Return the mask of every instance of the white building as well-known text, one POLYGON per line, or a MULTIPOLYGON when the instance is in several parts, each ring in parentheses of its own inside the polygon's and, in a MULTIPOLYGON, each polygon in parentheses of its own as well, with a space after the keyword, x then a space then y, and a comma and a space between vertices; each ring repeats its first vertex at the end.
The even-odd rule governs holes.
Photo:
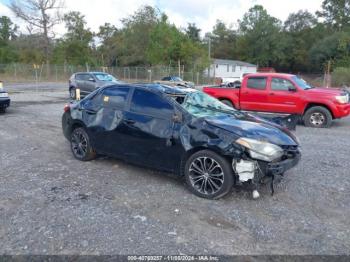
POLYGON ((213 61, 210 67, 210 71, 207 70, 207 75, 209 72, 209 76, 214 78, 231 79, 241 79, 242 75, 248 73, 256 73, 257 71, 257 67, 256 65, 240 61, 234 60, 213 59, 213 61))

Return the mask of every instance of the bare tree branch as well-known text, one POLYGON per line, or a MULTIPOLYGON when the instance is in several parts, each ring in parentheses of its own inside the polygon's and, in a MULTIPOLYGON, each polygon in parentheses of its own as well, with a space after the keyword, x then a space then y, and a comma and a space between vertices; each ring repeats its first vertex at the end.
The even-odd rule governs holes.
POLYGON ((32 31, 36 28, 41 32, 44 38, 44 48, 47 65, 49 63, 50 49, 50 34, 52 34, 52 28, 57 24, 61 22, 60 8, 61 10, 64 5, 64 0, 11 0, 8 6, 17 17, 23 20, 29 25, 26 27, 32 31))

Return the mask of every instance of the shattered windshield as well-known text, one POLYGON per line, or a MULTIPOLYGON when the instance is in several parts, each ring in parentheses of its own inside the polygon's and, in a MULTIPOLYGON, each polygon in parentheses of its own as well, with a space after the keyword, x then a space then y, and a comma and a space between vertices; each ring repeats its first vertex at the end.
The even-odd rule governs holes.
POLYGON ((219 116, 225 114, 233 115, 237 117, 242 116, 242 114, 236 110, 224 104, 218 100, 202 92, 197 91, 187 94, 181 106, 187 111, 191 114, 197 117, 214 116, 219 116))

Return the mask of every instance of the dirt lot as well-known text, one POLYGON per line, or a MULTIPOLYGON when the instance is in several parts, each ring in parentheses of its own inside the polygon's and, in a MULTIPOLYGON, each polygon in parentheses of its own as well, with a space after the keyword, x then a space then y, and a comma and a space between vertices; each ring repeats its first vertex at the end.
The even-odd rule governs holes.
POLYGON ((217 201, 204 200, 192 195, 184 186, 182 180, 170 175, 129 165, 114 159, 102 158, 86 163, 74 160, 68 143, 62 135, 60 118, 68 95, 58 88, 37 93, 25 88, 14 88, 12 97, 14 101, 7 113, 0 116, 0 254, 350 254, 350 175, 350 118, 337 121, 331 129, 316 130, 299 126, 297 132, 302 144, 303 156, 300 165, 287 173, 285 180, 277 186, 275 195, 271 197, 267 186, 262 189, 262 198, 252 201, 250 193, 243 187, 235 187, 229 196, 217 201))

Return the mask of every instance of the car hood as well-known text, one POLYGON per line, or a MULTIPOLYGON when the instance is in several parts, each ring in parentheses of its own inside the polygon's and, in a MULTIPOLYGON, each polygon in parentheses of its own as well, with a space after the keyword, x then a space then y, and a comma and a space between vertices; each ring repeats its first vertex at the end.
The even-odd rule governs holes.
POLYGON ((205 118, 205 121, 209 124, 214 126, 225 130, 231 132, 240 137, 250 138, 262 141, 266 141, 281 146, 285 145, 289 146, 292 145, 294 146, 298 144, 294 135, 288 130, 269 121, 258 118, 248 115, 245 117, 239 119, 229 115, 218 116, 205 118))
POLYGON ((313 88, 311 89, 307 89, 306 91, 311 94, 313 95, 315 94, 319 95, 332 96, 337 96, 343 94, 344 92, 343 90, 335 88, 313 88))

